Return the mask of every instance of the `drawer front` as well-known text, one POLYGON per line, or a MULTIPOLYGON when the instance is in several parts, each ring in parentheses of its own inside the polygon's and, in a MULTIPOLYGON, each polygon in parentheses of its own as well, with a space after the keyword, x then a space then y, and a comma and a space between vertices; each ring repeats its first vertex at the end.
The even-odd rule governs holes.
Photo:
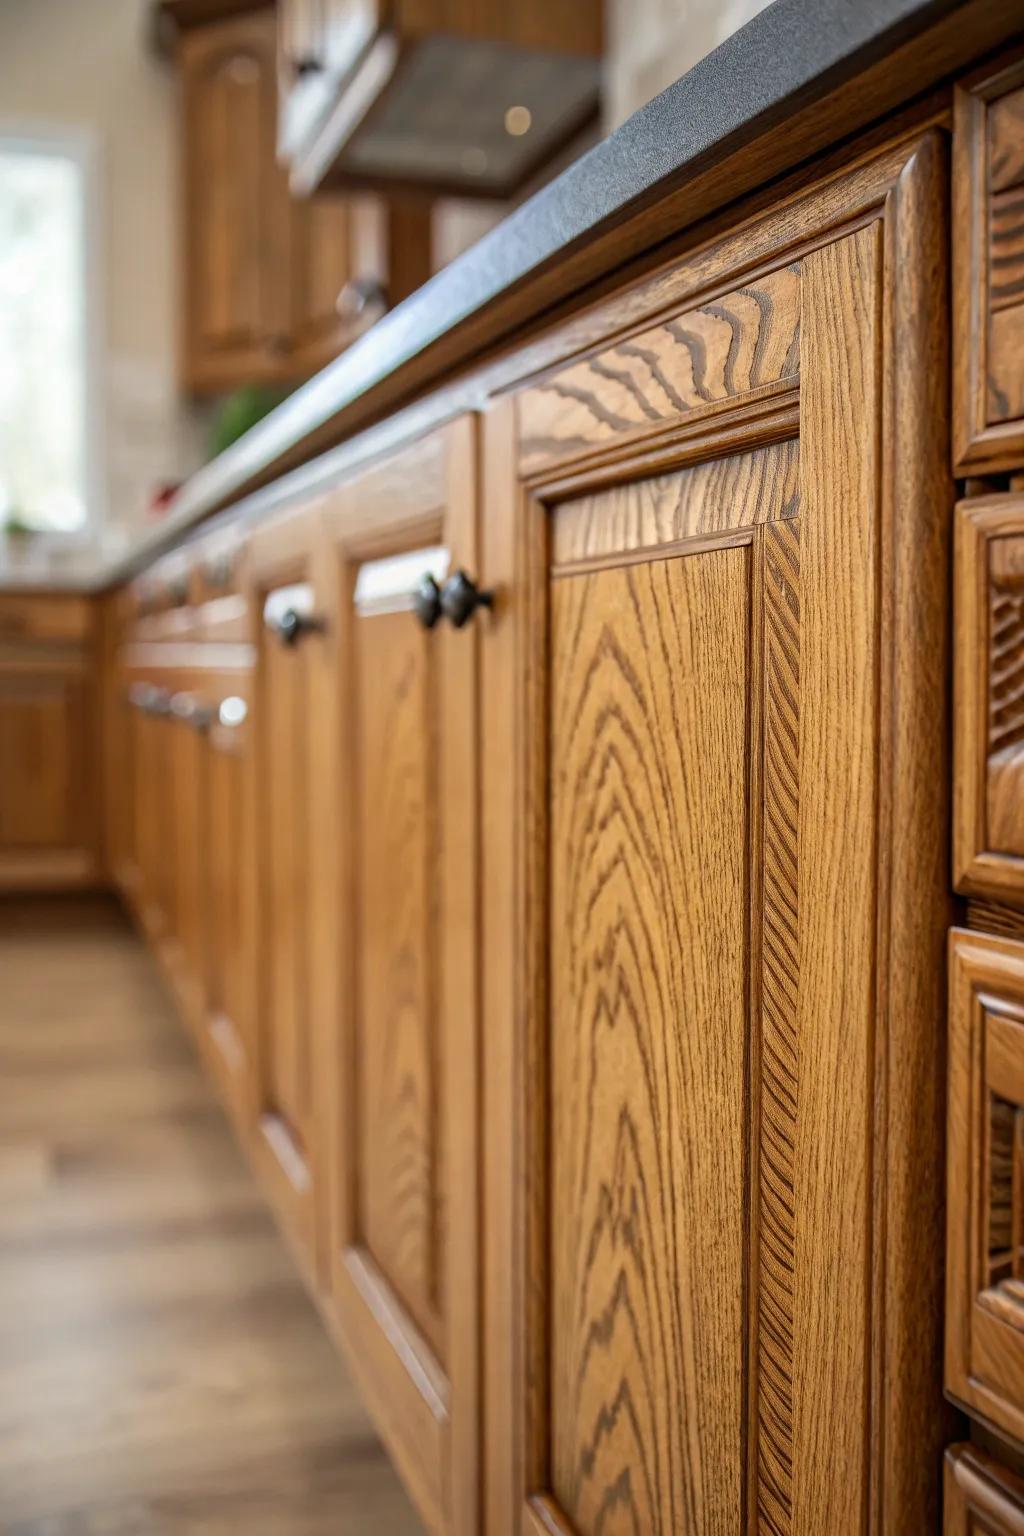
POLYGON ((1024 1482, 985 1453, 968 1444, 951 1448, 945 1458, 944 1493, 944 1536, 1024 1536, 1024 1482))
POLYGON ((950 944, 947 1255, 946 1386, 961 1403, 1024 1442, 1024 942, 955 929, 950 944))
POLYGON ((955 93, 954 163, 955 455, 959 469, 1010 468, 1020 463, 1024 448, 1024 57, 994 72, 974 79, 955 93))
POLYGON ((963 502, 957 507, 955 543, 955 779, 954 866, 957 888, 967 894, 994 896, 1000 900, 1024 905, 1024 495, 993 495, 963 502))

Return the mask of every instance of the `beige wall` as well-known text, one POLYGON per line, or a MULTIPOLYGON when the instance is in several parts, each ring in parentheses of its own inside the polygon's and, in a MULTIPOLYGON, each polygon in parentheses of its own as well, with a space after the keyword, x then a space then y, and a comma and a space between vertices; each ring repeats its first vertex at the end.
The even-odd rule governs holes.
MULTIPOLYGON (((103 344, 99 361, 106 529, 115 544, 142 521, 154 485, 186 476, 204 457, 205 422, 178 398, 176 367, 181 270, 178 219, 178 128, 175 76, 171 67, 155 60, 145 43, 145 25, 151 0, 0 0, 0 130, 83 129, 95 138, 99 168, 102 326, 103 344)), ((606 125, 610 130, 763 7, 767 0, 607 0, 606 125)), ((500 209, 451 204, 438 212, 437 237, 443 261, 471 244, 500 214, 500 209)))
POLYGON ((97 373, 101 386, 107 524, 112 537, 142 519, 155 482, 183 477, 202 460, 202 426, 178 400, 176 377, 179 278, 177 116, 173 71, 153 57, 144 40, 149 0, 0 0, 0 132, 65 129, 87 133, 95 142, 98 172, 100 258, 98 268, 102 344, 97 373))
POLYGON ((606 42, 607 50, 605 124, 610 131, 650 99, 683 75, 698 61, 759 12, 770 0, 606 0, 606 42))

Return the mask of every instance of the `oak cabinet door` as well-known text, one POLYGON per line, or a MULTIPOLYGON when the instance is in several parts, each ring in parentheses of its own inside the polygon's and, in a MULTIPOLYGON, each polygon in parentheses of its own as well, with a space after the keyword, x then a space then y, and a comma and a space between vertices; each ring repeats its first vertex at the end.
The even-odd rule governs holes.
POLYGON ((313 845, 325 833, 315 808, 318 787, 323 791, 316 750, 320 734, 329 729, 321 706, 325 640, 316 572, 318 513, 314 506, 259 529, 251 540, 249 609, 255 626, 256 671, 253 702, 258 852, 257 989, 259 1011, 256 1070, 257 1156, 282 1219, 308 1272, 315 1274, 318 1257, 317 1214, 320 1118, 317 1111, 318 1025, 332 1004, 313 976, 312 924, 323 895, 313 885, 313 845))
POLYGON ((1021 681, 1024 676, 1024 496, 999 494, 968 499, 957 506, 955 528, 955 777, 954 876, 959 890, 1019 904, 1024 901, 1024 711, 1021 700, 1021 681))
POLYGON ((380 1429, 430 1529, 464 1536, 478 1532, 477 1284, 477 903, 476 690, 480 616, 457 629, 436 611, 414 609, 458 570, 476 571, 473 422, 464 419, 342 490, 327 506, 339 609, 341 927, 334 937, 345 953, 334 1089, 331 1213, 332 1294, 337 1325, 380 1429))
POLYGON ((253 943, 256 894, 255 828, 253 814, 253 737, 250 710, 251 681, 247 673, 223 673, 210 675, 205 684, 212 714, 205 739, 206 813, 204 832, 204 905, 207 935, 205 948, 206 1036, 207 1056, 236 1118, 247 1123, 250 1118, 254 1067, 256 1056, 253 974, 257 962, 253 943))
POLYGON ((173 938, 170 953, 171 968, 181 1008, 190 1029, 196 1036, 201 1031, 205 1006, 205 954, 208 935, 205 882, 207 796, 208 791, 205 743, 199 727, 198 710, 202 708, 192 679, 181 678, 170 699, 171 713, 164 736, 169 758, 167 769, 170 778, 173 879, 173 938))
POLYGON ((1017 468, 1024 452, 1024 253, 1020 237, 1021 214, 1024 207, 1024 56, 1018 55, 984 66, 954 89, 953 231, 954 371, 954 456, 957 473, 973 474, 1017 468))
POLYGON ((90 769, 92 755, 88 739, 90 686, 83 670, 81 675, 52 670, 0 675, 0 851, 26 853, 85 852, 88 844, 90 769))
POLYGON ((186 313, 186 372, 188 385, 195 390, 223 390, 240 381, 272 377, 281 367, 281 348, 287 345, 287 293, 286 243, 289 212, 286 177, 275 161, 276 111, 276 58, 273 14, 259 12, 189 31, 183 38, 181 63, 185 129, 186 313))
POLYGON ((954 929, 950 943, 946 1385, 959 1400, 1016 1437, 1024 1439, 1024 945, 1009 939, 954 929))
POLYGON ((943 659, 949 498, 940 380, 932 403, 920 361, 943 333, 942 296, 891 261, 928 263, 943 239, 940 145, 927 138, 907 163, 877 167, 876 216, 853 232, 833 228, 843 197, 798 212, 809 243, 797 262, 774 256, 772 221, 654 284, 648 320, 638 292, 609 312, 609 333, 496 409, 485 422, 482 577, 498 591, 493 621, 482 630, 483 980, 485 1134, 487 1521, 488 1536, 731 1536, 748 1529, 788 1536, 855 1536, 883 1509, 886 1533, 938 1528, 937 1463, 942 1441, 940 1227, 941 1088, 935 1073, 946 899, 943 659), (912 484, 894 474, 905 453, 929 468, 912 484), (665 318, 673 282, 685 300, 665 318))

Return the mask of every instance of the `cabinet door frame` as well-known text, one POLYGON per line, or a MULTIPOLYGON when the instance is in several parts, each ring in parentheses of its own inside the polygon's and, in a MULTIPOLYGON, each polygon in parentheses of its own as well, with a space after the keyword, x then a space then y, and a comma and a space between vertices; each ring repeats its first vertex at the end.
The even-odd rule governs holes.
POLYGON ((329 903, 318 882, 316 848, 331 820, 333 787, 331 744, 335 719, 330 660, 331 604, 324 563, 322 504, 317 500, 292 509, 254 530, 249 539, 245 572, 247 608, 254 659, 252 686, 252 738, 256 839, 256 953, 260 974, 254 1030, 252 1155, 300 1265, 315 1290, 319 1290, 324 1253, 323 1211, 324 1123, 322 1096, 324 1033, 330 1020, 332 995, 329 978, 319 969, 323 951, 314 938, 320 915, 329 903), (271 1017, 268 990, 262 978, 275 926, 268 883, 270 863, 265 838, 269 814, 269 778, 273 771, 266 701, 266 646, 284 643, 267 630, 263 611, 268 593, 296 584, 311 588, 311 611, 325 627, 305 634, 298 641, 308 662, 308 701, 301 725, 305 758, 306 828, 301 896, 308 920, 302 947, 311 1093, 308 1131, 302 1149, 268 1101, 271 1017))
MULTIPOLYGON (((794 1418, 794 1360, 773 1361, 760 1298, 767 1284, 758 1199, 750 1200, 742 1530, 788 1529, 843 1508, 849 1529, 899 1532, 938 1520, 934 1467, 945 1434, 941 1384, 941 1278, 933 1258, 941 1243, 941 1071, 936 1071, 944 933, 948 921, 945 655, 950 485, 944 337, 945 144, 937 131, 895 145, 711 248, 683 258, 670 322, 757 284, 759 277, 798 260, 817 271, 817 314, 824 314, 828 263, 845 242, 874 240, 873 275, 865 288, 865 321, 840 303, 824 369, 836 384, 845 371, 850 328, 877 325, 870 397, 877 412, 872 444, 879 542, 876 622, 881 665, 876 685, 878 823, 888 845, 878 868, 873 936, 857 971, 876 999, 858 1090, 867 1130, 858 1147, 866 1179, 863 1285, 851 1287, 832 1259, 802 1276, 804 1316, 859 1318, 860 1360, 846 1360, 832 1383, 816 1382, 817 1428, 794 1418), (810 1453, 812 1431, 835 1447, 830 1458, 810 1453), (773 1428, 771 1395, 792 1407, 773 1428), (876 339, 899 333, 899 352, 876 339)), ((796 436, 804 415, 813 425, 823 474, 842 426, 826 407, 829 379, 816 386, 805 354, 800 391, 785 377, 730 400, 729 373, 746 355, 741 340, 718 360, 719 397, 709 385, 710 359, 700 400, 639 413, 628 400, 633 358, 658 359, 657 320, 637 321, 637 304, 622 303, 622 322, 610 311, 606 366, 580 353, 533 412, 526 392, 495 404, 484 423, 483 578, 505 595, 484 643, 482 690, 483 793, 489 840, 483 875, 484 931, 482 1010, 488 1033, 484 1083, 485 1166, 486 1528, 490 1536, 577 1536, 552 1492, 548 1398, 546 1149, 546 605, 548 509, 573 496, 796 436), (616 410, 595 410, 592 430, 564 400, 600 390, 618 375, 616 410)), ((760 1099, 752 1056, 749 1166, 756 1191, 760 1099)))
POLYGON ((438 724, 441 740, 442 842, 438 930, 441 972, 436 1013, 442 1037, 440 1155, 446 1187, 442 1326, 444 1365, 361 1239, 357 1196, 358 1162, 355 1064, 359 1037, 355 872, 358 858, 354 817, 345 811, 359 803, 353 753, 345 748, 355 724, 355 573, 360 564, 442 544, 449 549, 450 568, 477 571, 475 419, 462 416, 347 484, 328 500, 325 516, 333 590, 331 617, 341 710, 335 735, 337 811, 320 848, 334 850, 333 871, 320 874, 323 889, 333 882, 320 935, 325 967, 335 958, 339 1004, 324 1111, 330 1135, 330 1315, 335 1331, 380 1431, 429 1528, 456 1536, 475 1536, 479 1528, 479 1456, 478 1054, 477 903, 478 873, 477 708, 479 629, 483 614, 458 633, 445 624, 434 633, 443 647, 438 724), (452 817, 456 789, 465 813, 452 817))

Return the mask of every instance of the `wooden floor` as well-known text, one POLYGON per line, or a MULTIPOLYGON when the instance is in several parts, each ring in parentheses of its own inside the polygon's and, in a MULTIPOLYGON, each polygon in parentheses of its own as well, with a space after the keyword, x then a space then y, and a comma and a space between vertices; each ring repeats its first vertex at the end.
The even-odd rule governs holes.
POLYGON ((143 949, 114 908, 101 904, 0 905, 0 1531, 5 1536, 359 1536, 413 1536, 420 1527, 298 1279, 143 949))

